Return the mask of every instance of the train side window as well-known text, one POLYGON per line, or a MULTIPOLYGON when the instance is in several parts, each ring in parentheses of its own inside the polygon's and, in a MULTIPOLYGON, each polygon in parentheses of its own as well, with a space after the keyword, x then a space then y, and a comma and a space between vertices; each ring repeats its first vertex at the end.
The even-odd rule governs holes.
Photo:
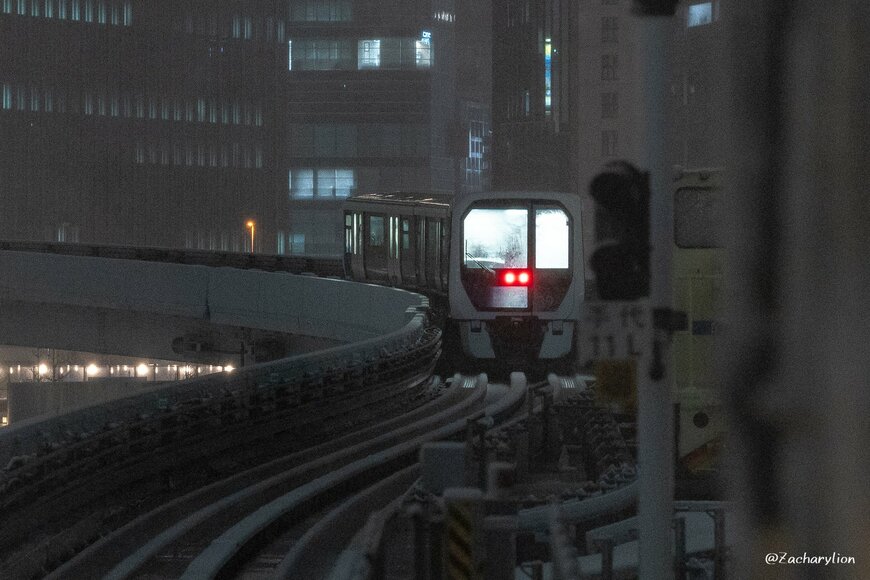
POLYGON ((552 207, 536 207, 535 212, 535 268, 556 269, 569 269, 570 243, 570 219, 563 209, 552 207))
POLYGON ((384 216, 369 216, 369 246, 374 247, 380 247, 384 246, 385 232, 384 216))
POLYGON ((394 216, 390 216, 389 221, 389 228, 390 256, 397 259, 399 256, 399 246, 400 242, 399 237, 399 218, 394 216))
POLYGON ((402 250, 410 250, 410 220, 406 218, 401 218, 401 246, 402 250))
POLYGON ((354 216, 349 213, 345 213, 345 253, 349 254, 354 253, 354 245, 353 226, 354 216))

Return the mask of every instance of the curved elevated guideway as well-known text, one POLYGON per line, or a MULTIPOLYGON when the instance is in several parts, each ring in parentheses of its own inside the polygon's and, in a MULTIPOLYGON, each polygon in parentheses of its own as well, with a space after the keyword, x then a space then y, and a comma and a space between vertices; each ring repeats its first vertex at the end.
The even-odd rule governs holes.
MULTIPOLYGON (((427 376, 439 352, 440 332, 428 326, 426 298, 401 290, 309 276, 138 261, 6 251, 0 251, 0 300, 4 305, 3 335, 16 342, 61 347, 157 356, 134 350, 149 343, 155 350, 170 348, 153 336, 137 337, 135 321, 145 319, 170 324, 174 333, 188 325, 206 325, 224 332, 253 336, 258 332, 315 337, 340 346, 164 386, 134 396, 76 410, 56 418, 27 420, 0 432, 0 500, 4 513, 0 552, 23 554, 24 569, 54 567, 62 556, 46 554, 34 563, 34 549, 52 543, 43 537, 26 546, 19 545, 29 532, 58 525, 56 521, 136 481, 164 474, 185 463, 236 451, 249 457, 260 441, 297 440, 326 435, 322 430, 347 428, 359 420, 359 409, 384 404, 383 386, 405 399, 414 399, 405 386, 427 376), (76 312, 82 325, 69 334, 39 312, 76 312)), ((79 549, 100 526, 94 526, 66 551, 79 549)), ((389 413, 390 405, 384 406, 369 412, 389 413)))

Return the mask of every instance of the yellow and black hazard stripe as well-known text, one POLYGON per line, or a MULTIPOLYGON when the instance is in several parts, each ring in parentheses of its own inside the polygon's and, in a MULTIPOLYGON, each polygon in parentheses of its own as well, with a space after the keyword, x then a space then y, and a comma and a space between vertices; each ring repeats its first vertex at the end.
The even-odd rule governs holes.
POLYGON ((474 576, 474 565, 472 547, 472 513, 470 504, 466 502, 456 502, 448 504, 447 509, 446 534, 446 562, 447 578, 451 580, 472 580, 474 576))

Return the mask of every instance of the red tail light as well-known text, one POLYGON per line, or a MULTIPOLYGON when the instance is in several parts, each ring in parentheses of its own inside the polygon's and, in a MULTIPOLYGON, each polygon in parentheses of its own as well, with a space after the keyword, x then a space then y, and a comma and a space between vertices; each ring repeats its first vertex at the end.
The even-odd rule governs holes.
POLYGON ((498 271, 498 286, 530 286, 532 279, 530 271, 526 270, 521 270, 507 269, 498 271))

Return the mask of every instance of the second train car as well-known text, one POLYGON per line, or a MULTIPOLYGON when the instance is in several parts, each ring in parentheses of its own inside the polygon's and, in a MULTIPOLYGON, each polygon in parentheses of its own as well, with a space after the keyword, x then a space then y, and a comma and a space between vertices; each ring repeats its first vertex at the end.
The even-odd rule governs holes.
POLYGON ((574 357, 576 323, 584 296, 584 269, 579 198, 572 194, 553 192, 483 192, 456 197, 409 193, 363 194, 348 199, 345 205, 346 265, 354 280, 380 282, 410 288, 447 292, 449 308, 448 331, 456 333, 465 355, 473 359, 523 362, 561 360, 570 364, 574 357))

